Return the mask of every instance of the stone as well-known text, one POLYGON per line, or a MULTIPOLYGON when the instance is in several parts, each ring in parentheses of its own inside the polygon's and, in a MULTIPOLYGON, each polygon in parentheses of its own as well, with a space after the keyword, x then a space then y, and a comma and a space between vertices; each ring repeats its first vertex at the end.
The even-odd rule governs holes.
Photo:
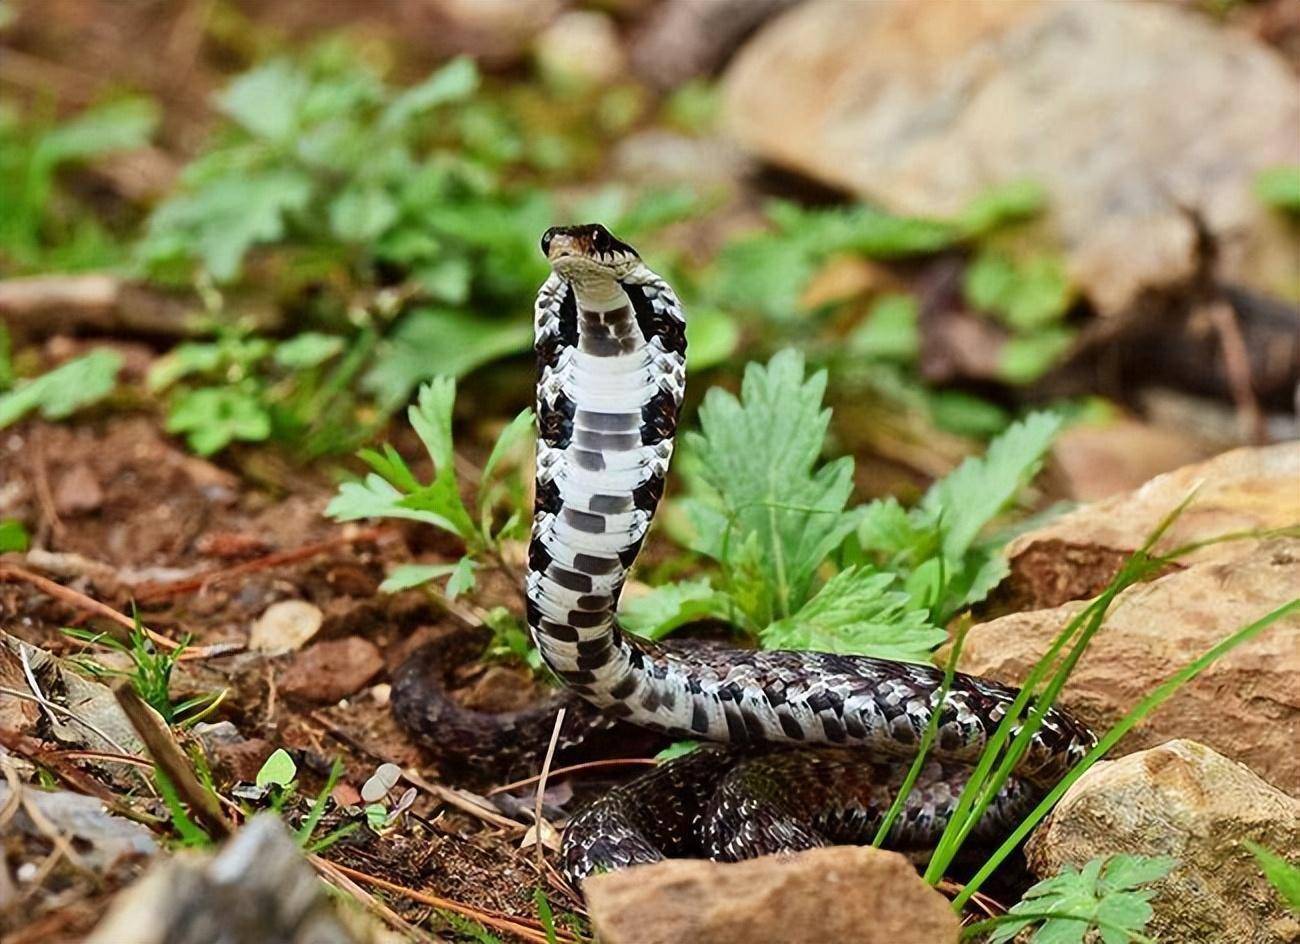
POLYGON ((626 61, 616 26, 607 14, 589 10, 573 10, 562 14, 540 33, 534 43, 535 56, 543 72, 561 84, 595 85, 616 82, 626 71, 626 61))
POLYGON ((77 853, 83 864, 102 873, 112 871, 121 860, 152 856, 158 849, 151 832, 141 824, 109 813, 98 798, 66 791, 49 791, 19 784, 21 802, 13 801, 11 784, 0 781, 0 809, 7 809, 13 803, 13 819, 5 826, 31 838, 48 840, 51 827, 64 837, 76 843, 77 853), (27 805, 35 807, 38 823, 27 805))
POLYGON ((602 944, 674 944, 685 941, 733 944, 940 944, 958 940, 959 922, 943 897, 920 879, 911 863, 899 854, 866 847, 830 847, 733 863, 674 859, 590 877, 582 884, 593 929, 602 944))
POLYGON ((104 492, 96 476, 86 463, 78 463, 59 477, 53 491, 53 500, 56 511, 62 515, 74 515, 97 510, 104 503, 104 492))
POLYGON ((88 944, 201 944, 217 940, 234 944, 364 944, 366 938, 359 937, 341 920, 326 890, 277 816, 266 812, 251 819, 214 857, 193 853, 174 856, 158 863, 141 879, 116 898, 107 915, 86 940, 88 944))
POLYGON ((1300 279, 1298 237, 1256 199, 1252 182, 1263 168, 1300 161, 1300 100, 1287 62, 1267 45, 1172 4, 987 0, 850 3, 823 0, 798 6, 767 24, 735 57, 723 80, 723 120, 733 137, 757 155, 903 213, 942 217, 957 214, 973 197, 995 185, 1028 178, 1044 185, 1050 201, 1045 223, 1064 250, 1070 277, 1103 315, 1123 312, 1147 289, 1182 285, 1197 268, 1197 219, 1216 244, 1218 277, 1270 294, 1292 294, 1300 279))
POLYGON ((279 678, 279 689, 286 696, 315 702, 332 703, 360 691, 385 665, 378 648, 371 642, 356 635, 315 644, 295 655, 279 678))
MULTIPOLYGON (((1269 541, 1222 545, 1220 555, 1129 588, 1114 601, 1104 624, 1081 657, 1059 701, 1099 733, 1106 730, 1166 678, 1240 628, 1300 596, 1300 538, 1278 538, 1269 541)), ((1300 614, 1293 613, 1226 654, 1175 694, 1118 743, 1119 752, 1148 748, 1172 737, 1193 735, 1214 749, 1248 765, 1275 786, 1300 796, 1300 686, 1300 614)), ((1084 604, 1074 601, 1055 608, 1011 614, 973 627, 967 635, 959 667, 964 671, 1018 685, 1058 633, 1084 604)))
POLYGON ((320 629, 324 618, 321 610, 311 603, 301 600, 284 600, 274 603, 265 610, 252 627, 248 644, 250 650, 272 655, 278 655, 298 649, 320 629))
POLYGON ((1151 903, 1155 914, 1145 933, 1155 940, 1197 942, 1201 944, 1286 944, 1300 940, 1300 916, 1288 913, 1242 840, 1252 840, 1300 863, 1300 803, 1263 781, 1251 771, 1193 740, 1176 740, 1111 761, 1098 763, 1067 791, 1048 820, 1031 837, 1025 849, 1029 864, 1037 876, 1047 877, 1066 867, 1079 867, 1094 857, 1123 853, 1173 856, 1179 863, 1172 873, 1152 886, 1158 893, 1151 903))
POLYGON ((1068 497, 1076 501, 1094 501, 1133 490, 1158 475, 1207 458, 1212 450, 1207 445, 1184 431, 1160 427, 1129 418, 1119 418, 1101 424, 1083 423, 1070 426, 1058 436, 1051 453, 1052 466, 1062 480, 1068 497))
MULTIPOLYGON (((1017 609, 1048 607, 1096 594, 1107 584, 1129 553, 1140 547, 1158 523, 1195 490, 1195 497, 1155 548, 1159 551, 1237 531, 1283 528, 1300 522, 1300 440, 1266 447, 1242 448, 1156 477, 1134 491, 1089 504, 1015 538, 1005 549, 1012 568, 1004 592, 1015 598, 1017 609)), ((1189 562, 1211 559, 1224 553, 1236 553, 1232 544, 1210 545, 1184 559, 1189 562)))

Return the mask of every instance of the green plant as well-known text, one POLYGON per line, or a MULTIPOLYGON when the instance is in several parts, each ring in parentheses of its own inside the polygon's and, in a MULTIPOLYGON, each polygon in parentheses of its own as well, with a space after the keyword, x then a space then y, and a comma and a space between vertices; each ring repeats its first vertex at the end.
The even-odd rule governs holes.
POLYGON ((1269 206, 1294 214, 1300 214, 1300 165, 1281 165, 1264 170, 1255 179, 1255 192, 1259 199, 1269 206))
MULTIPOLYGON (((294 832, 295 841, 307 854, 320 852, 361 827, 360 822, 347 822, 320 838, 313 838, 324 814, 332 792, 345 769, 341 760, 336 758, 321 789, 313 799, 306 815, 294 832)), ((287 751, 278 747, 263 763, 255 778, 255 785, 268 791, 270 808, 282 817, 286 809, 297 800, 297 766, 287 751)))
POLYGON ((502 541, 521 538, 526 531, 522 486, 516 477, 501 476, 505 462, 533 426, 532 410, 524 409, 502 431, 480 473, 474 495, 474 514, 465 504, 457 476, 452 427, 456 390, 455 380, 442 376, 421 387, 416 402, 408 410, 408 418, 423 444, 434 467, 433 481, 421 483, 394 448, 386 443, 381 452, 365 449, 359 454, 372 470, 362 482, 343 483, 325 513, 339 522, 369 517, 403 518, 423 522, 460 537, 466 552, 455 564, 409 564, 394 569, 380 588, 392 593, 446 577, 445 594, 451 599, 475 587, 475 571, 488 560, 517 582, 501 553, 502 541), (509 515, 497 526, 496 511, 504 505, 509 515))
POLYGON ((23 122, 13 111, 0 105, 0 207, 0 270, 23 272, 100 268, 121 263, 126 255, 122 242, 102 224, 94 212, 59 184, 58 174, 64 169, 111 153, 135 150, 146 145, 157 122, 157 108, 149 101, 137 98, 124 98, 93 106, 62 122, 39 118, 23 122))
POLYGON ((1150 941, 1142 934, 1154 913, 1149 903, 1157 892, 1143 887, 1164 877, 1178 864, 1174 858, 1132 855, 1115 855, 1090 860, 1080 869, 1065 868, 1059 873, 1034 885, 1006 915, 968 927, 963 931, 963 938, 990 931, 989 944, 1005 944, 1027 928, 1034 928, 1031 940, 1039 944, 1082 944, 1093 930, 1103 944, 1150 941))
POLYGON ((106 633, 64 627, 64 634, 81 642, 124 654, 130 658, 132 666, 129 670, 105 666, 92 658, 81 656, 75 660, 80 667, 96 677, 128 678, 137 694, 161 716, 167 724, 189 727, 211 714, 225 697, 225 690, 195 696, 176 703, 172 701, 170 691, 173 671, 189 641, 184 639, 175 649, 163 649, 155 645, 144 629, 137 614, 129 637, 126 642, 106 633))
POLYGON ((1300 869, 1266 847, 1249 840, 1244 840, 1243 844, 1253 853, 1265 877, 1277 892, 1279 897, 1293 913, 1300 914, 1300 869))
POLYGON ((9 519, 0 519, 0 553, 26 551, 29 545, 30 537, 26 529, 20 521, 9 519))
POLYGON ((122 357, 116 352, 105 347, 71 360, 36 378, 18 382, 10 392, 0 394, 0 430, 37 410, 43 418, 51 420, 63 419, 80 409, 107 397, 115 388, 117 375, 122 365, 122 357))
POLYGON ((719 565, 720 581, 703 578, 667 585, 626 601, 620 617, 631 630, 658 638, 689 621, 712 616, 732 622, 770 648, 810 648, 922 661, 947 636, 940 627, 962 608, 980 600, 1007 573, 995 540, 981 537, 986 524, 1011 503, 1035 473, 1060 424, 1056 417, 1037 413, 1008 430, 981 459, 971 459, 931 489, 917 507, 908 511, 892 499, 850 508, 853 461, 845 457, 818 464, 831 412, 821 407, 827 374, 806 375, 801 355, 784 350, 765 367, 752 363, 746 370, 740 398, 718 389, 709 392, 700 411, 701 431, 686 434, 683 462, 690 493, 675 503, 689 523, 688 547, 719 565))

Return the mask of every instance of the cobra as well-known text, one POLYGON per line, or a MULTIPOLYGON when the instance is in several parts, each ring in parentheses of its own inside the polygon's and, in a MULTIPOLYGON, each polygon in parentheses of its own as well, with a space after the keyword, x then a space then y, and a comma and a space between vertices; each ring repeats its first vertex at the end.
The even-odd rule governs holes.
MULTIPOLYGON (((535 507, 526 581, 528 625, 540 655, 564 684, 608 715, 676 736, 715 742, 616 789, 579 813, 565 833, 561 865, 575 883, 591 872, 684 854, 733 859, 784 849, 869 839, 911 760, 932 713, 940 711, 934 747, 893 835, 894 842, 921 847, 935 838, 949 817, 966 774, 1017 694, 1014 689, 959 673, 939 706, 942 673, 932 666, 826 653, 655 646, 620 629, 616 612, 620 594, 664 491, 686 379, 686 323, 682 306, 670 285, 647 267, 635 250, 597 224, 548 229, 540 243, 552 271, 540 289, 535 308, 538 431, 535 507)), ((979 829, 996 831, 1065 773, 1095 743, 1091 734, 1069 715, 1052 709, 979 829)))

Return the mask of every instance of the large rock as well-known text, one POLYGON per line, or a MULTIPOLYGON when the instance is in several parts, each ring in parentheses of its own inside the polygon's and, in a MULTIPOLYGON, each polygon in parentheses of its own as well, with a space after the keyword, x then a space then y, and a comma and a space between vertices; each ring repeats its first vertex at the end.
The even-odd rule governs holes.
POLYGON ((1215 27, 1208 19, 1171 6, 1114 2, 1063 3, 1044 0, 844 3, 826 0, 801 6, 770 23, 738 54, 724 80, 724 118, 734 136, 765 157, 903 212, 927 215, 951 215, 988 186, 1025 177, 1043 183, 1052 198, 1049 220, 1067 251, 1071 275, 1104 313, 1127 307, 1143 288, 1181 282, 1193 272, 1196 260, 1195 212, 1217 244, 1222 275, 1269 292, 1293 291, 1300 274, 1295 234, 1260 206, 1252 191, 1253 178, 1266 166, 1300 161, 1300 99, 1287 64, 1277 53, 1246 35, 1215 27))
MULTIPOLYGON (((1105 623, 1079 661, 1062 695, 1062 703, 1098 731, 1107 729, 1168 676, 1235 631, 1300 595, 1300 539, 1284 538, 1252 545, 1128 589, 1115 600, 1105 623)), ((1293 614, 1227 654, 1184 687, 1119 743, 1120 751, 1146 748, 1172 737, 1192 735, 1235 760, 1241 761, 1285 791, 1300 795, 1300 686, 1300 614, 1293 614)), ((967 636, 960 667, 965 671, 1017 684, 1084 603, 1076 602, 1053 609, 1016 613, 974 627, 967 636)))
POLYGON ((1173 872, 1154 886, 1159 892, 1151 903, 1156 913, 1146 933, 1157 940, 1217 944, 1280 944, 1300 940, 1300 919, 1288 913, 1242 841, 1249 839, 1271 848, 1295 862, 1300 860, 1300 803, 1268 785, 1248 769, 1193 741, 1179 740, 1095 766, 1066 793, 1047 823, 1033 835, 1025 848, 1031 868, 1043 878, 1067 866, 1078 867, 1094 857, 1118 853, 1173 856, 1180 862, 1173 872))
MULTIPOLYGON (((1300 441, 1259 448, 1243 448, 1158 476, 1136 490, 1090 504, 1016 538, 1006 547, 1012 570, 1005 589, 1018 609, 1045 607, 1094 595, 1108 583, 1129 553, 1142 546, 1150 532, 1195 489, 1195 498, 1176 520, 1156 548, 1158 552, 1232 532, 1300 526, 1300 441)), ((1230 543, 1206 546, 1184 560, 1202 562, 1239 549, 1230 543)), ((1293 591, 1300 594, 1299 575, 1293 591)))
POLYGON ((687 940, 711 944, 906 944, 943 944, 957 941, 960 924, 942 896, 924 883, 904 856, 867 847, 837 847, 810 850, 787 856, 769 856, 738 863, 719 863, 697 860, 673 860, 590 877, 583 886, 595 936, 605 944, 676 944, 687 940))

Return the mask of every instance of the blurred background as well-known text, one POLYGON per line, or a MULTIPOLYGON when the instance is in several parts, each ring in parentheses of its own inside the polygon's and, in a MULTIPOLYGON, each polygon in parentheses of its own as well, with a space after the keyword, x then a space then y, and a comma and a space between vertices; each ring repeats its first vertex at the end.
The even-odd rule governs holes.
MULTIPOLYGON (((151 412, 193 451, 247 467, 249 442, 275 445, 278 464, 258 459, 258 475, 283 484, 303 460, 348 453, 383 428, 419 383, 440 372, 467 378, 459 411, 485 421, 505 419, 530 400, 530 299, 546 271, 535 241, 554 222, 600 220, 637 247, 688 302, 694 397, 710 383, 734 384, 744 363, 791 345, 831 369, 836 447, 855 454, 861 492, 912 494, 1031 406, 1053 406, 1072 421, 1054 450, 1053 485, 1064 498, 1096 498, 1237 443, 1293 438, 1300 349, 1300 6, 1287 0, 854 2, 778 0, 403 0, 298 4, 225 0, 2 0, 0 25, 0 390, 97 349, 113 356, 78 367, 75 397, 151 412)), ((33 405, 10 402, 3 426, 33 405)))

